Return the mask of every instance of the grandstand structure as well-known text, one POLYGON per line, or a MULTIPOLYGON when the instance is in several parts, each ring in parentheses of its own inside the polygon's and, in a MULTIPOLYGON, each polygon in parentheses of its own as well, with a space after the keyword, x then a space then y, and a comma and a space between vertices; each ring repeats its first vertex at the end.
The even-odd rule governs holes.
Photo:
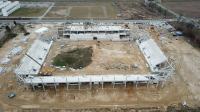
POLYGON ((59 37, 68 38, 66 39, 75 40, 107 40, 116 41, 129 40, 130 38, 130 29, 127 27, 123 25, 105 24, 98 24, 98 25, 94 23, 75 23, 71 24, 65 24, 61 27, 58 28, 58 33, 59 37))
MULTIPOLYGON (((122 84, 126 87, 127 83, 131 83, 137 87, 139 83, 140 84, 146 84, 147 86, 150 84, 154 84, 163 86, 165 82, 169 79, 174 72, 174 67, 171 65, 173 65, 168 59, 156 43, 151 37, 145 37, 140 36, 136 41, 130 41, 136 43, 141 52, 144 56, 146 61, 148 64, 150 71, 148 74, 112 74, 100 75, 96 74, 92 75, 83 74, 75 75, 58 75, 54 74, 50 76, 43 76, 39 75, 41 67, 42 67, 44 62, 53 43, 51 40, 47 41, 42 40, 38 39, 34 42, 22 60, 20 64, 15 71, 15 73, 19 80, 25 84, 26 85, 31 86, 35 90, 36 85, 37 86, 42 85, 42 86, 45 91, 45 86, 49 86, 50 85, 55 87, 55 89, 60 84, 65 84, 67 88, 67 90, 70 85, 77 85, 80 89, 82 84, 88 84, 91 89, 93 85, 101 84, 103 89, 105 83, 109 83, 113 85, 114 88, 116 84, 122 84)), ((87 33, 92 34, 91 30, 94 31, 96 37, 98 32, 101 36, 103 32, 104 33, 108 32, 112 34, 113 34, 117 33, 119 40, 120 38, 120 33, 126 32, 126 34, 128 30, 121 30, 124 32, 114 32, 117 30, 113 28, 111 28, 115 31, 111 31, 109 26, 100 33, 101 31, 97 32, 96 28, 90 29, 90 31, 84 31, 84 33, 86 33, 85 37, 88 37, 87 33)), ((73 34, 79 35, 78 31, 79 32, 83 32, 79 29, 83 29, 84 25, 78 29, 77 27, 77 32, 73 31, 67 32, 69 34, 75 35, 73 34)), ((115 27, 114 25, 111 27, 120 28, 122 28, 117 25, 115 27)), ((102 29, 101 25, 100 24, 100 29, 102 29)), ((85 39, 86 41, 89 39, 85 39)), ((80 34, 83 35, 85 34, 80 34)), ((94 38, 89 38, 92 39, 94 38)))
POLYGON ((20 8, 21 5, 20 5, 19 1, 13 1, 15 2, 7 1, 2 0, 1 2, 0 0, 0 8, 1 12, 0 10, 0 15, 7 16, 14 12, 15 11, 20 8))

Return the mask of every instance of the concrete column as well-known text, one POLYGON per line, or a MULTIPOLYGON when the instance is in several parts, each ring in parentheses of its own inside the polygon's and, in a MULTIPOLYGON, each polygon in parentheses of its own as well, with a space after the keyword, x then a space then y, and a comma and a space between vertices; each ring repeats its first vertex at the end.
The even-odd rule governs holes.
POLYGON ((79 85, 79 91, 80 89, 81 83, 79 81, 78 87, 79 85))
POLYGON ((44 83, 43 82, 42 78, 40 78, 42 83, 43 91, 45 91, 44 83))
POLYGON ((165 84, 165 81, 162 81, 161 84, 162 89, 163 88, 165 84))
POLYGON ((151 82, 147 81, 147 88, 149 88, 149 83, 151 82))
POLYGON ((138 82, 136 80, 136 89, 138 86, 138 82))
POLYGON ((156 88, 158 88, 159 84, 159 80, 156 85, 156 88))
POLYGON ((113 86, 114 89, 115 87, 115 82, 112 82, 113 86))
POLYGON ((43 85, 42 83, 43 89, 44 92, 45 90, 44 83, 43 85))
POLYGON ((102 82, 102 90, 104 86, 104 84, 103 86, 104 82, 102 82))
POLYGON ((31 83, 33 91, 35 91, 35 87, 32 83, 32 79, 31 78, 31 83))
POLYGON ((55 77, 54 79, 54 86, 56 92, 56 86, 55 77))
POLYGON ((66 79, 66 85, 68 91, 68 86, 67 77, 66 79))
POLYGON ((33 91, 35 91, 35 86, 32 84, 31 83, 33 91))
POLYGON ((90 84, 90 89, 92 89, 92 82, 88 83, 90 84))
POLYGON ((69 87, 69 83, 67 83, 67 91, 69 87))

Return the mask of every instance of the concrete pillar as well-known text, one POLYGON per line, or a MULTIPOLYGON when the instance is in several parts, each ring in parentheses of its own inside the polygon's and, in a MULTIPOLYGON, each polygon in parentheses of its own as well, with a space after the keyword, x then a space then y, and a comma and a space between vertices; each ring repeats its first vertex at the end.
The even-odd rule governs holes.
POLYGON ((32 83, 32 78, 31 80, 31 84, 33 91, 35 91, 35 87, 32 83))
POLYGON ((112 82, 113 88, 115 88, 115 82, 112 82))
POLYGON ((69 83, 67 83, 67 91, 69 87, 69 83))
POLYGON ((104 82, 102 82, 102 90, 104 86, 104 84, 103 86, 104 82))
POLYGON ((32 84, 31 83, 33 91, 35 91, 35 86, 32 84))
POLYGON ((43 91, 45 91, 44 83, 43 82, 42 78, 40 78, 42 83, 43 91))
POLYGON ((136 80, 136 89, 138 86, 138 82, 136 80))
POLYGON ((67 77, 66 79, 66 85, 68 91, 68 86, 67 77))
POLYGON ((165 84, 165 81, 162 81, 161 84, 162 89, 163 88, 165 84))
POLYGON ((88 83, 90 84, 90 89, 92 89, 92 82, 88 83))
POLYGON ((43 83, 42 82, 43 91, 45 91, 45 88, 43 83))
POLYGON ((79 81, 78 87, 79 85, 79 91, 80 89, 81 83, 79 81))
POLYGON ((149 83, 151 82, 147 81, 147 88, 149 88, 149 83))
POLYGON ((56 92, 56 86, 55 77, 54 79, 54 86, 56 92))
POLYGON ((156 88, 158 88, 159 84, 159 80, 156 85, 156 88))

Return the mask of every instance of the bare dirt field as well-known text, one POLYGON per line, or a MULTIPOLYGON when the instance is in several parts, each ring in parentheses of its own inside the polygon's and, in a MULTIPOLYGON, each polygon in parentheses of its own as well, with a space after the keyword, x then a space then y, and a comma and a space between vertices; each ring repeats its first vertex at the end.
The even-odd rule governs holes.
MULTIPOLYGON (((164 44, 160 44, 164 50, 165 54, 169 57, 174 59, 176 64, 176 74, 172 76, 171 80, 168 80, 164 88, 158 87, 158 88, 154 85, 150 85, 149 89, 143 85, 139 85, 137 89, 133 84, 127 84, 127 87, 121 86, 119 85, 114 88, 109 85, 105 85, 105 89, 101 89, 101 87, 95 86, 90 90, 88 85, 82 86, 80 91, 77 86, 70 86, 67 92, 65 85, 58 86, 55 92, 54 88, 49 87, 44 91, 39 87, 34 93, 31 88, 27 89, 26 90, 25 86, 17 82, 16 77, 13 71, 18 63, 16 57, 19 57, 18 60, 23 56, 25 52, 30 46, 34 39, 38 37, 34 32, 35 29, 40 27, 45 26, 49 27, 49 29, 54 29, 53 25, 49 26, 48 25, 35 25, 34 28, 27 29, 31 32, 30 39, 27 43, 20 43, 16 41, 19 41, 22 35, 16 38, 9 41, 0 49, 0 58, 4 57, 4 56, 11 48, 17 44, 23 46, 24 50, 19 56, 14 56, 9 66, 9 70, 5 73, 0 75, 0 110, 9 111, 22 112, 22 110, 33 111, 43 111, 43 112, 55 109, 57 111, 62 112, 66 109, 78 109, 82 108, 87 110, 83 111, 89 112, 88 108, 114 108, 121 107, 130 108, 128 107, 137 108, 150 108, 152 107, 162 109, 166 109, 167 106, 172 105, 177 105, 182 102, 186 101, 189 106, 199 106, 200 100, 200 88, 199 84, 200 80, 199 76, 200 72, 200 53, 198 49, 194 48, 183 38, 176 38, 172 37, 170 33, 164 30, 158 29, 154 30, 157 32, 162 32, 165 42, 164 44), (6 95, 10 92, 16 92, 16 97, 10 100, 6 95)), ((136 59, 141 55, 134 51, 137 51, 132 44, 118 43, 112 45, 108 42, 100 44, 100 48, 96 48, 95 52, 98 52, 96 56, 93 57, 95 61, 92 65, 97 67, 97 62, 99 63, 102 58, 95 60, 100 56, 104 55, 105 56, 103 61, 106 60, 112 61, 115 59, 109 58, 105 58, 111 55, 106 53, 109 49, 109 53, 113 53, 113 55, 117 52, 122 50, 125 51, 126 56, 123 61, 132 65, 132 61, 137 62, 141 61, 136 59), (133 57, 136 55, 137 57, 133 57)), ((88 42, 87 45, 95 48, 96 44, 95 42, 88 42)), ((60 47, 59 42, 51 48, 60 51, 58 48, 60 47)), ((75 47, 83 45, 81 41, 79 45, 69 43, 70 47, 75 47)), ((94 110, 91 112, 100 111, 107 111, 107 109, 94 110)), ((160 42, 160 38, 156 42, 160 42)), ((66 45, 67 50, 69 46, 66 45)), ((52 53, 48 56, 51 57, 52 53)), ((120 57, 116 56, 111 56, 114 57, 120 57)), ((70 110, 73 112, 74 110, 70 110)))
MULTIPOLYGON (((45 15, 44 19, 50 18, 63 19, 160 19, 165 17, 161 15, 144 6, 144 1, 140 0, 114 0, 116 1, 110 0, 94 0, 74 1, 67 0, 61 1, 63 0, 59 1, 52 1, 56 3, 55 4, 49 12, 45 15)), ((29 9, 25 10, 21 9, 12 15, 15 16, 21 16, 28 17, 26 16, 34 17, 41 16, 41 12, 43 12, 44 13, 42 8, 36 8, 32 10, 29 9)), ((38 0, 30 0, 31 3, 31 1, 38 2, 38 0)), ((42 0, 44 1, 42 2, 48 2, 46 1, 42 0)))
POLYGON ((119 18, 128 19, 153 19, 164 18, 159 14, 158 14, 144 6, 144 1, 140 0, 115 0, 116 8, 117 6, 118 16, 119 18))
POLYGON ((55 5, 46 16, 46 17, 61 18, 79 19, 110 19, 114 19, 116 18, 116 14, 115 7, 113 6, 111 1, 107 1, 109 2, 100 2, 84 3, 79 2, 71 3, 63 2, 65 3, 56 3, 55 5))
POLYGON ((163 5, 175 12, 183 15, 186 16, 194 18, 199 18, 200 16, 200 1, 194 0, 177 0, 172 1, 167 1, 162 3, 163 5))
POLYGON ((62 52, 66 52, 73 49, 77 48, 81 48, 92 47, 93 51, 92 58, 92 63, 84 68, 80 69, 72 70, 62 70, 56 69, 53 73, 53 74, 60 75, 64 75, 68 74, 73 75, 87 74, 96 75, 103 74, 101 75, 108 74, 145 74, 149 73, 149 70, 146 65, 146 62, 143 56, 135 44, 136 43, 126 42, 102 42, 98 43, 97 41, 88 41, 70 42, 66 40, 62 40, 59 42, 54 42, 46 61, 44 65, 49 67, 52 66, 52 62, 53 58, 54 57, 62 52), (131 67, 133 64, 138 65, 138 68, 133 68, 131 67), (64 45, 66 47, 60 47, 64 45))
POLYGON ((163 18, 161 15, 154 12, 144 6, 143 1, 139 0, 119 0, 113 1, 109 0, 109 1, 88 2, 57 2, 50 12, 48 13, 46 17, 58 18, 77 19, 158 19, 163 18))

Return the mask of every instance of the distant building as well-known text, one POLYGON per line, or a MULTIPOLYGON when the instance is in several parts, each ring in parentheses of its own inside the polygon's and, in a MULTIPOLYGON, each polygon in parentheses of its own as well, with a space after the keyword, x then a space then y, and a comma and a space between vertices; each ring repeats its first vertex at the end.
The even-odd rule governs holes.
POLYGON ((12 2, 10 1, 5 1, 1 0, 0 3, 0 15, 7 16, 15 11, 20 8, 20 4, 19 1, 12 2))
POLYGON ((163 1, 161 0, 144 0, 145 4, 146 5, 147 5, 151 2, 154 1, 158 3, 161 3, 163 1))

